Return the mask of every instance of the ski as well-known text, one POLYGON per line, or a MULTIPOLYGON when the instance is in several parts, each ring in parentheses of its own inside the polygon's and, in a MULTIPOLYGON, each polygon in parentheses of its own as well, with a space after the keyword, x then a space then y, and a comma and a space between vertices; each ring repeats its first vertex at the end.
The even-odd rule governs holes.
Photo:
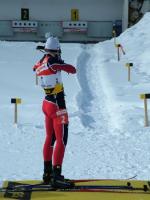
POLYGON ((25 192, 48 191, 98 191, 96 192, 105 191, 139 191, 147 193, 145 192, 150 192, 150 190, 147 185, 143 185, 143 187, 134 187, 131 185, 96 185, 76 185, 70 188, 56 188, 50 185, 38 184, 34 184, 36 185, 17 185, 12 187, 0 188, 0 192, 25 192))

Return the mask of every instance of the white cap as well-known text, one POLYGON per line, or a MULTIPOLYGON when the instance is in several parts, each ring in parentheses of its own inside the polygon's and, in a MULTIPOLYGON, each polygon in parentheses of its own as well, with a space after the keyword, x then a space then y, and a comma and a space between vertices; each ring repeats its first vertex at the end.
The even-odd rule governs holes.
POLYGON ((45 49, 50 50, 59 50, 60 49, 60 45, 58 39, 58 38, 53 37, 49 37, 46 42, 45 45, 45 49))

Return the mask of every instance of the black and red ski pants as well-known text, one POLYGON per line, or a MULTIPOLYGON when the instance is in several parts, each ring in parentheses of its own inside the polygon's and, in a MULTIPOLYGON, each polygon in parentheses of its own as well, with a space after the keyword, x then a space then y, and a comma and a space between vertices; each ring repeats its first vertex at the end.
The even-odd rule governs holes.
POLYGON ((65 102, 64 97, 64 93, 62 92, 56 95, 47 95, 44 100, 42 108, 45 115, 45 123, 46 135, 45 142, 43 148, 43 155, 44 161, 52 161, 53 165, 54 166, 58 165, 62 165, 63 159, 64 157, 65 147, 67 143, 68 135, 68 114, 66 110, 65 102))

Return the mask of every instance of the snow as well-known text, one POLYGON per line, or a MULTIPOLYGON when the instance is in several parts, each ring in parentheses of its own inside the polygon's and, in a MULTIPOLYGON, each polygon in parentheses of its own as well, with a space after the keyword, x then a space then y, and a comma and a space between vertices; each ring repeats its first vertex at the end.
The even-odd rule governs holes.
MULTIPOLYGON (((150 66, 150 13, 146 13, 139 23, 128 29, 117 38, 117 43, 122 45, 126 53, 125 55, 121 54, 121 60, 117 61, 117 49, 114 44, 114 39, 109 40, 95 44, 61 44, 62 50, 62 57, 66 62, 77 66, 77 75, 70 75, 63 73, 63 77, 65 89, 67 106, 70 118, 69 134, 69 138, 63 165, 63 173, 66 177, 74 179, 90 178, 119 179, 127 179, 136 175, 136 179, 150 179, 150 128, 144 126, 144 104, 142 99, 140 99, 140 94, 145 93, 149 93, 150 66), (134 63, 131 69, 131 81, 128 81, 128 70, 125 64, 130 62, 134 63)), ((42 101, 44 94, 40 86, 35 86, 35 76, 32 70, 32 66, 41 58, 42 53, 35 50, 37 43, 31 42, 12 42, 0 41, 0 48, 1 55, 0 64, 0 69, 1 73, 0 82, 0 92, 1 90, 0 105, 0 182, 6 180, 35 179, 41 179, 43 171, 42 147, 44 142, 45 133, 44 124, 44 116, 41 110, 42 101), (11 98, 22 98, 22 103, 18 105, 18 124, 14 125, 14 106, 11 102, 11 98)))

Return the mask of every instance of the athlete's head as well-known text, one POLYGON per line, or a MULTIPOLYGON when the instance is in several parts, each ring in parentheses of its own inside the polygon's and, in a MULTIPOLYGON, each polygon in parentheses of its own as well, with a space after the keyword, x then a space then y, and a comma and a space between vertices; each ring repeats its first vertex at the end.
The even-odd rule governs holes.
POLYGON ((56 53, 54 52, 58 53, 60 50, 60 44, 58 38, 54 37, 53 38, 52 36, 48 38, 45 44, 45 51, 47 52, 51 52, 56 53))

